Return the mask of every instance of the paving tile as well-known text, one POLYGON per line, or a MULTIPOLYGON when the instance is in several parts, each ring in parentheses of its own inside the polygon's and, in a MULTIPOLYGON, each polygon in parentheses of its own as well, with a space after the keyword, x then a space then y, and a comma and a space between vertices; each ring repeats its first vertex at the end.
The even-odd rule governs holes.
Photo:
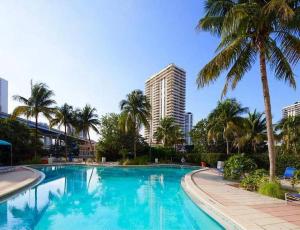
POLYGON ((300 215, 292 215, 288 216, 284 216, 284 218, 283 219, 288 221, 291 222, 295 222, 299 221, 300 223, 300 215))
POLYGON ((292 224, 288 223, 278 223, 280 224, 275 224, 267 225, 263 226, 264 229, 269 230, 290 230, 294 229, 294 230, 298 228, 298 227, 292 224))
POLYGON ((222 205, 222 211, 226 214, 231 217, 247 229, 297 229, 300 225, 300 205, 298 206, 286 205, 285 201, 261 195, 257 193, 244 190, 230 185, 232 183, 224 180, 218 175, 213 172, 213 170, 206 171, 194 174, 193 179, 202 192, 208 195, 210 200, 215 200, 216 204, 221 207, 222 205))
POLYGON ((290 223, 300 226, 300 221, 290 221, 290 223))

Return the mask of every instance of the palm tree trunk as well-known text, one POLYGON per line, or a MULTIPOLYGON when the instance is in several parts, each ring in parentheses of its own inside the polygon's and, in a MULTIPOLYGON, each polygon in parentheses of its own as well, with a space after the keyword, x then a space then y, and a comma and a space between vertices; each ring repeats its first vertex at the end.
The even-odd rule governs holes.
POLYGON ((137 129, 135 124, 134 137, 134 147, 133 145, 134 149, 134 159, 136 159, 136 155, 137 143, 136 145, 137 137, 137 129))
POLYGON ((226 150, 228 156, 230 153, 229 142, 227 138, 225 138, 226 144, 226 150))
POLYGON ((37 145, 38 133, 37 129, 38 131, 38 115, 36 115, 35 118, 35 153, 34 151, 35 157, 35 161, 37 158, 37 145))
POLYGON ((274 142, 274 137, 272 121, 271 106, 269 90, 267 75, 266 66, 265 54, 264 49, 260 47, 260 66, 261 78, 263 89, 263 94, 265 107, 266 121, 267 131, 268 143, 268 147, 269 159, 270 167, 269 174, 270 176, 269 181, 273 181, 275 177, 275 168, 276 156, 274 142))
POLYGON ((65 124, 64 127, 65 125, 64 129, 65 141, 65 152, 66 162, 67 160, 67 151, 68 153, 67 148, 67 128, 65 124))
POLYGON ((288 153, 290 149, 290 138, 291 140, 290 136, 290 132, 288 129, 288 133, 287 144, 286 146, 288 146, 286 148, 288 153))
POLYGON ((257 153, 257 150, 255 142, 253 145, 253 149, 254 153, 257 153))

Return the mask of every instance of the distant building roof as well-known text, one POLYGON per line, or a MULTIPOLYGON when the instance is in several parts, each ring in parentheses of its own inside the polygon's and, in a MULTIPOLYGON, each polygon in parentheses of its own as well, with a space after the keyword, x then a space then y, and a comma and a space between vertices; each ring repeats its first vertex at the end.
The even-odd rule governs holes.
POLYGON ((164 68, 158 72, 150 76, 146 81, 147 82, 149 81, 164 71, 171 67, 174 67, 184 72, 186 71, 184 69, 179 67, 173 63, 172 63, 168 65, 164 68))

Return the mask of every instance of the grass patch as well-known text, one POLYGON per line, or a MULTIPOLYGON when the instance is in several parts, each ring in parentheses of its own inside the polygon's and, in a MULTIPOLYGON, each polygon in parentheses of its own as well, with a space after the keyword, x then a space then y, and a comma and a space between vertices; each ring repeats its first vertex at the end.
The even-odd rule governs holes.
POLYGON ((260 184, 258 191, 260 194, 276 198, 280 199, 284 199, 284 196, 285 192, 281 187, 280 183, 276 182, 278 181, 272 182, 267 181, 260 184))

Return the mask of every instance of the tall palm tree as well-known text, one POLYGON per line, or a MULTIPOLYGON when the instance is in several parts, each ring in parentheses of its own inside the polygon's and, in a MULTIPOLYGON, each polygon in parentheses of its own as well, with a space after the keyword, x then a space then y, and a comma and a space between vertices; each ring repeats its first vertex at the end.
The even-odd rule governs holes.
POLYGON ((280 131, 279 132, 278 136, 279 136, 283 143, 285 148, 286 153, 292 152, 297 153, 297 146, 300 142, 300 116, 289 116, 289 117, 282 119, 276 127, 276 130, 280 131))
POLYGON ((220 136, 226 143, 226 150, 227 154, 230 154, 230 141, 238 130, 241 124, 243 119, 241 115, 248 111, 248 108, 244 107, 234 99, 227 99, 223 101, 219 101, 217 107, 209 114, 208 119, 209 124, 208 125, 208 139, 218 139, 220 136))
POLYGON ((268 0, 264 1, 258 0, 251 0, 247 1, 241 0, 206 0, 205 15, 199 22, 198 27, 200 29, 221 37, 221 41, 217 49, 217 55, 207 64, 203 68, 198 75, 197 82, 199 87, 203 87, 216 80, 220 75, 223 70, 230 69, 226 76, 226 81, 222 95, 226 94, 228 87, 235 88, 247 71, 248 73, 258 56, 260 67, 260 73, 264 99, 268 141, 268 146, 270 166, 270 181, 274 180, 275 176, 275 157, 274 136, 272 122, 271 106, 266 66, 267 62, 273 70, 277 79, 283 80, 291 86, 295 88, 296 85, 295 78, 291 65, 295 65, 300 59, 299 39, 300 29, 300 15, 299 0, 268 0))
POLYGON ((80 110, 76 111, 75 113, 77 117, 76 120, 77 125, 77 130, 82 132, 88 135, 88 137, 91 149, 92 151, 92 145, 90 135, 90 129, 96 132, 97 133, 99 133, 99 131, 97 127, 98 126, 100 125, 100 122, 96 113, 96 108, 94 108, 87 104, 87 105, 80 110))
POLYGON ((161 120, 159 126, 158 126, 156 131, 154 134, 154 136, 158 142, 162 142, 164 146, 165 147, 169 147, 177 143, 180 138, 182 138, 180 126, 176 123, 174 118, 172 117, 166 117, 162 119, 161 120))
POLYGON ((18 101, 24 105, 18 106, 16 107, 13 112, 13 117, 18 117, 16 116, 24 115, 27 119, 33 117, 35 120, 35 159, 37 158, 37 154, 38 132, 38 119, 40 114, 44 115, 48 120, 51 120, 51 116, 54 112, 55 111, 54 104, 56 104, 55 100, 52 99, 54 95, 53 91, 49 89, 47 85, 43 83, 35 83, 31 88, 31 94, 29 98, 26 98, 18 95, 14 95, 13 98, 14 100, 18 101))
POLYGON ((59 128, 62 126, 64 126, 64 130, 65 148, 65 155, 67 160, 67 151, 68 153, 67 146, 67 128, 70 129, 72 128, 73 120, 73 107, 66 103, 60 107, 57 107, 53 118, 50 123, 51 126, 56 126, 56 124, 59 128))
POLYGON ((134 136, 134 147, 133 145, 134 152, 134 156, 136 159, 136 148, 139 131, 142 125, 144 125, 147 129, 149 126, 148 120, 150 119, 150 110, 151 106, 147 98, 143 93, 141 90, 135 90, 128 94, 126 99, 121 101, 120 103, 121 115, 121 120, 125 127, 125 130, 128 131, 133 128, 134 136))
POLYGON ((254 153, 257 153, 257 146, 262 143, 266 140, 266 118, 264 117, 264 113, 260 113, 255 110, 253 111, 255 112, 248 112, 248 116, 244 119, 243 124, 243 126, 241 130, 241 135, 239 135, 236 139, 236 144, 241 147, 247 144, 248 143, 250 143, 252 147, 254 153))

